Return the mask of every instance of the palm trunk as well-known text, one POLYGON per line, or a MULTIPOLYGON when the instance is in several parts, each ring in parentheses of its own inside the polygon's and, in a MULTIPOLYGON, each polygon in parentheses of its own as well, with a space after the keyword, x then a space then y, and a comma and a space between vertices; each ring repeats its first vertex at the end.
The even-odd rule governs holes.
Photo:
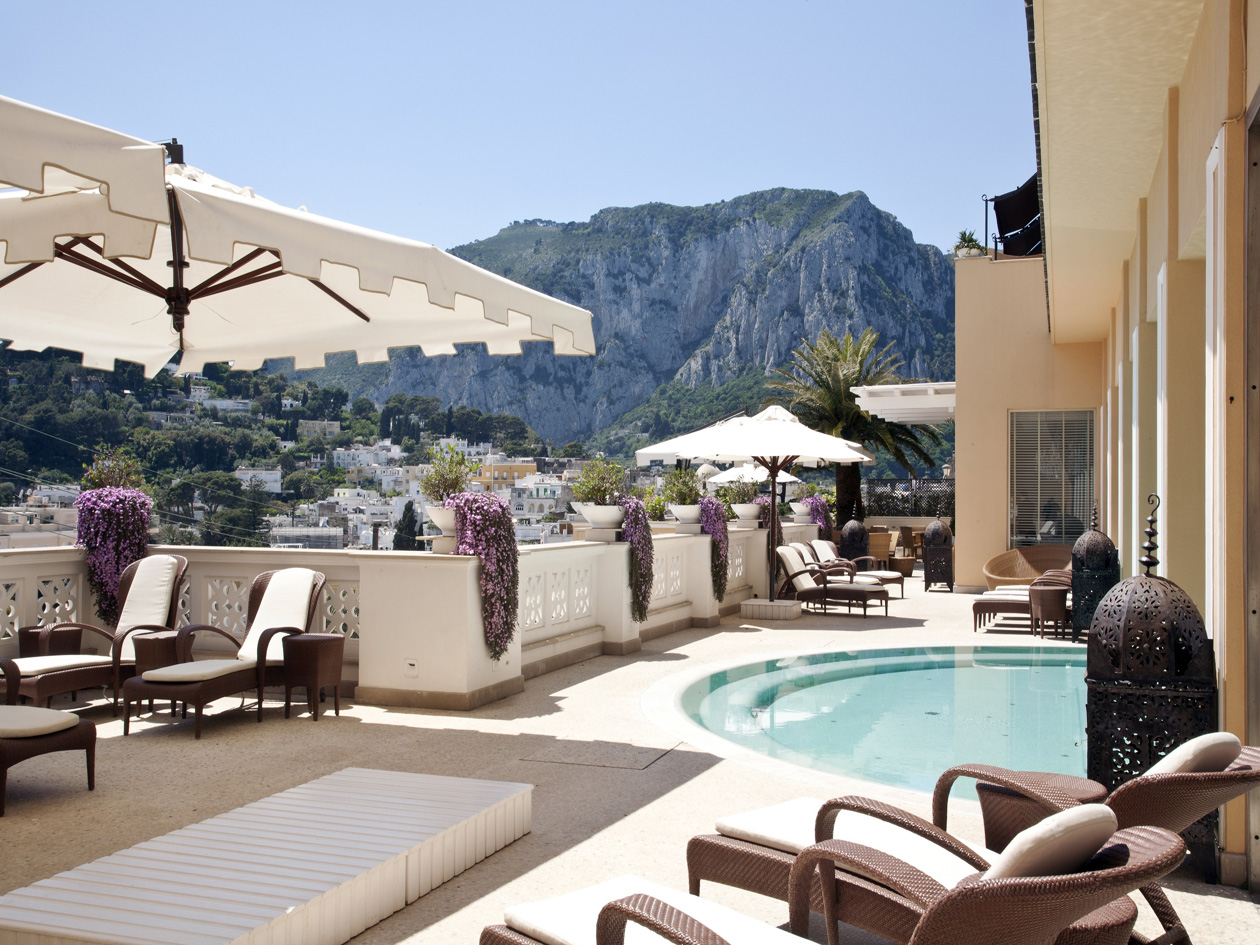
POLYGON ((836 465, 836 517, 835 526, 838 530, 851 519, 863 520, 865 515, 861 492, 861 475, 860 468, 857 464, 836 465))

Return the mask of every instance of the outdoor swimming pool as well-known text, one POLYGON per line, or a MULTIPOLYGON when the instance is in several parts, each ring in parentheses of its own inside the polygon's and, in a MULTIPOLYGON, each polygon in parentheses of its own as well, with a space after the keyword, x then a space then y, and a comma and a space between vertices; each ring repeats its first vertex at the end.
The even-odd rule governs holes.
MULTIPOLYGON (((691 719, 709 731, 746 748, 787 762, 930 793, 940 772, 963 761, 1084 776, 1086 764, 1084 650, 1047 647, 938 647, 836 652, 760 662, 725 670, 697 680, 680 693, 681 708, 691 719)), ((975 797, 973 782, 965 780, 955 785, 954 795, 975 797)))

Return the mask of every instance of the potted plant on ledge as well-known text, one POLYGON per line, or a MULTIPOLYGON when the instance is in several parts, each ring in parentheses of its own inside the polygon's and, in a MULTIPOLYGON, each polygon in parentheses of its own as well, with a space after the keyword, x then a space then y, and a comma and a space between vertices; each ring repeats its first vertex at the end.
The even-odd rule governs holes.
POLYGON ((977 239, 974 230, 961 230, 954 246, 955 256, 959 258, 968 257, 978 257, 986 254, 986 247, 977 239))
POLYGON ((624 511, 617 501, 626 491, 626 470, 617 463, 601 458, 597 458, 586 463, 572 487, 574 499, 573 504, 574 510, 581 514, 593 528, 615 529, 620 527, 624 519, 624 511))
POLYGON ((697 470, 690 467, 674 469, 665 476, 662 492, 669 509, 680 524, 698 524, 700 520, 701 483, 697 470))
POLYGON ((430 520, 442 533, 444 546, 449 542, 449 548, 443 549, 448 553, 454 550, 456 519, 456 510, 447 503, 453 497, 466 491, 473 471, 478 468, 476 463, 468 459, 452 445, 431 449, 429 468, 419 476, 419 483, 424 494, 432 501, 426 508, 430 520))
POLYGON ((752 480, 737 480, 724 487, 722 496, 730 505, 733 512, 740 521, 753 521, 759 518, 761 507, 756 501, 760 488, 760 484, 752 480))

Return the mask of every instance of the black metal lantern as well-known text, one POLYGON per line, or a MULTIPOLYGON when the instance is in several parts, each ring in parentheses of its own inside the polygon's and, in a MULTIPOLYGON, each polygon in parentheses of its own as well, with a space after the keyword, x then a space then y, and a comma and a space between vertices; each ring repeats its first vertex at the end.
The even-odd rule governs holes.
POLYGON ((925 528, 922 537, 922 552, 924 571, 925 590, 934 584, 943 583, 952 591, 954 582, 953 535, 948 525, 938 517, 925 528))
POLYGON ((854 519, 846 523, 841 530, 839 553, 842 558, 852 560, 869 554, 869 536, 868 531, 862 522, 854 519))
MULTIPOLYGON (((1089 628, 1087 659, 1087 776, 1111 789, 1147 770, 1155 762, 1192 737, 1217 730, 1217 689, 1214 651, 1201 614, 1189 595, 1172 581, 1149 573, 1157 565, 1155 515, 1160 500, 1152 493, 1147 501, 1155 507, 1147 521, 1145 554, 1139 561, 1146 573, 1125 579, 1107 592, 1098 605, 1089 628)), ((1217 818, 1214 812, 1182 832, 1193 853, 1211 877, 1215 875, 1217 818)))
POLYGON ((1120 564, 1117 549, 1108 536, 1097 529, 1097 511, 1095 507, 1090 528, 1077 539, 1072 548, 1072 593, 1073 597, 1072 636, 1073 641, 1079 640, 1082 633, 1088 633, 1097 606, 1107 592, 1120 581, 1120 564))

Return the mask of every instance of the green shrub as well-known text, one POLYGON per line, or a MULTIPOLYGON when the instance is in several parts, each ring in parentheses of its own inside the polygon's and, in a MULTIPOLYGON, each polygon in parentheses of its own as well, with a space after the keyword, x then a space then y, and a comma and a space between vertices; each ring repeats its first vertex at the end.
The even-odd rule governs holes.
POLYGON ((619 496, 627 492, 627 472, 620 464, 603 458, 598 458, 587 462, 572 488, 575 501, 608 505, 615 504, 619 496))
POLYGON ((699 475, 695 468, 688 467, 673 470, 666 475, 662 488, 662 495, 667 503, 679 505, 693 505, 698 504, 702 493, 699 475))
POLYGON ((431 450, 429 456, 430 468, 419 476, 419 482, 423 493, 435 502, 441 503, 451 496, 465 492, 472 474, 479 468, 478 464, 468 459, 452 445, 448 444, 444 447, 431 450))
POLYGON ((662 521, 665 519, 666 507, 666 502, 663 496, 659 495, 654 495, 645 502, 649 521, 662 521))

